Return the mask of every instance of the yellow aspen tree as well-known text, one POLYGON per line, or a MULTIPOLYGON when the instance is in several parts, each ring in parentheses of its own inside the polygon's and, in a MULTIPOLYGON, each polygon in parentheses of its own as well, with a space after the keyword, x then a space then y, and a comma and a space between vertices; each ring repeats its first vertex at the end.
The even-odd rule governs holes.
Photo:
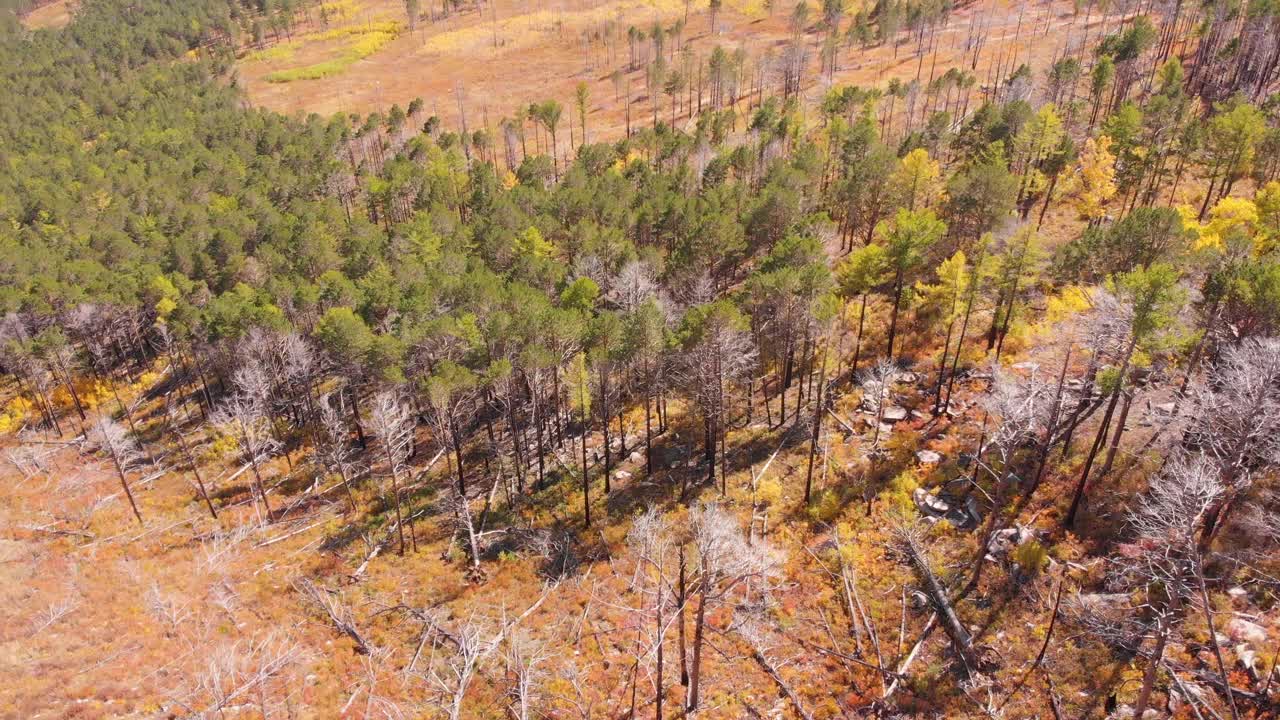
POLYGON ((1101 135, 1095 139, 1087 140, 1066 196, 1082 218, 1094 225, 1105 216, 1105 204, 1116 194, 1115 175, 1115 157, 1110 150, 1112 142, 1108 136, 1101 135))

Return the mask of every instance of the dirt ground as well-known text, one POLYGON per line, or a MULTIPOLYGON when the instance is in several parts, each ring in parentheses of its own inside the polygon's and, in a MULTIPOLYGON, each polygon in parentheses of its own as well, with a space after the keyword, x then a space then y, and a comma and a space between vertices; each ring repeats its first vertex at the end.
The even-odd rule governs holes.
POLYGON ((70 21, 75 8, 78 3, 74 0, 54 0, 33 10, 22 17, 22 24, 30 29, 56 29, 64 26, 70 21))
MULTIPOLYGON (((406 32, 374 54, 331 77, 282 83, 266 82, 268 73, 314 63, 325 56, 324 42, 305 41, 306 29, 294 35, 303 39, 291 57, 274 59, 249 54, 239 67, 240 80, 254 103, 283 112, 368 112, 421 97, 450 129, 460 124, 460 92, 469 128, 495 127, 500 119, 529 103, 554 98, 572 109, 575 85, 586 81, 591 98, 587 121, 590 140, 618 138, 625 132, 625 95, 632 97, 632 123, 641 124, 652 115, 643 66, 625 74, 620 98, 610 74, 628 63, 627 27, 650 28, 656 21, 668 26, 685 15, 685 6, 677 0, 607 0, 595 3, 572 0, 496 0, 491 4, 432 22, 424 18, 415 32, 406 32), (592 34, 609 36, 609 41, 588 43, 584 38, 592 34)), ((1026 61, 1039 73, 1070 45, 1079 45, 1085 36, 1085 17, 1072 15, 1070 5, 1062 2, 1010 4, 999 0, 964 5, 955 10, 939 35, 936 54, 917 55, 917 43, 904 32, 898 42, 864 49, 841 46, 838 71, 831 77, 819 73, 822 30, 814 23, 806 31, 809 61, 804 90, 807 101, 816 102, 830 85, 881 86, 891 78, 926 80, 958 65, 975 73, 981 86, 995 67, 1011 68, 1026 61), (965 45, 972 25, 981 26, 985 17, 988 30, 976 64, 965 45)), ((682 39, 667 42, 668 52, 686 46, 704 59, 717 44, 729 49, 744 47, 753 59, 770 51, 776 57, 792 34, 787 22, 791 11, 775 5, 771 14, 755 0, 725 2, 713 37, 706 3, 692 4, 682 39)), ((405 19, 400 0, 363 0, 342 23, 368 23, 405 19)), ((1089 21, 1089 37, 1097 36, 1103 20, 1095 14, 1089 21)), ((662 116, 670 117, 670 101, 664 97, 662 116)), ((565 125, 578 120, 566 111, 565 125)))

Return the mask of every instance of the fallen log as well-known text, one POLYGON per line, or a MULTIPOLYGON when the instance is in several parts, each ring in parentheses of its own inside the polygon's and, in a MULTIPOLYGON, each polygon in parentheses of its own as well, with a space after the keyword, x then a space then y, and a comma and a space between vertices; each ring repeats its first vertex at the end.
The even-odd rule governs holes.
POLYGON ((805 720, 813 720, 813 717, 803 705, 799 697, 791 686, 781 676, 777 669, 762 651, 756 647, 752 647, 752 658, 759 664, 788 698, 798 714, 805 720))
POLYGON ((974 649, 972 636, 959 620, 958 616, 945 591, 911 535, 907 533, 903 540, 904 549, 923 585, 925 592, 938 614, 943 628, 952 642, 953 646, 969 670, 973 670, 978 666, 977 655, 974 649))

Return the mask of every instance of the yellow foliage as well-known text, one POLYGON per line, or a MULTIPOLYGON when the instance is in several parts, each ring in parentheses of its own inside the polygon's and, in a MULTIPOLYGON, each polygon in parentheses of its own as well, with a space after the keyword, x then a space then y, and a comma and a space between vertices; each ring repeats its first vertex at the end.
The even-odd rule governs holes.
POLYGON ((291 60, 301 44, 301 40, 293 40, 276 44, 276 45, 249 53, 243 58, 247 61, 260 61, 267 62, 286 61, 291 60))
POLYGON ((756 491, 756 501, 758 505, 765 506, 771 506, 776 505, 781 501, 783 492, 781 485, 776 479, 770 478, 759 482, 756 491))
POLYGON ((34 408, 34 404, 22 397, 15 397, 8 402, 0 413, 0 434, 8 434, 21 428, 25 423, 28 416, 34 408))
POLYGON ((1067 189, 1067 195, 1082 218, 1090 221, 1101 219, 1105 213, 1105 204, 1118 192, 1115 183, 1115 157, 1110 150, 1112 142, 1108 136, 1102 134, 1097 138, 1087 140, 1075 172, 1067 189))
POLYGON ((837 493, 830 489, 826 489, 819 492, 815 502, 806 510, 809 516, 818 521, 830 523, 839 515, 842 509, 841 499, 837 493))
POLYGON ((1050 296, 1047 301, 1045 317, 1045 323, 1055 323, 1063 321, 1088 309, 1091 305, 1089 296, 1084 288, 1072 285, 1065 288, 1059 292, 1050 296))
POLYGON ((235 437, 228 433, 219 433, 207 447, 202 451, 202 461, 207 462, 218 462, 239 452, 239 446, 235 437))
MULTIPOLYGON (((75 392, 85 410, 91 410, 106 401, 111 395, 109 387, 104 383, 92 379, 82 378, 74 381, 75 392)), ((74 400, 65 385, 58 385, 50 395, 50 400, 57 408, 66 409, 74 407, 74 400)))
POLYGON ((354 0, 333 0, 330 2, 326 2, 321 5, 323 11, 330 22, 344 19, 355 13, 360 8, 354 0))
POLYGON ((332 29, 308 36, 307 40, 324 41, 351 38, 356 39, 344 48, 338 57, 303 67, 282 70, 268 74, 264 79, 272 83, 284 83, 299 80, 318 79, 335 75, 345 70, 351 65, 374 54, 399 36, 403 29, 401 22, 387 21, 332 29))
POLYGON ((913 493, 919 486, 919 478, 914 470, 907 470, 898 474, 881 494, 881 499, 884 500, 889 509, 904 513, 910 512, 914 509, 913 493))
POLYGON ((1197 222, 1195 210, 1185 205, 1178 208, 1185 227, 1196 236, 1193 247, 1197 250, 1221 251, 1225 247, 1226 241, 1234 235, 1252 237, 1257 230, 1259 219, 1258 207, 1252 200, 1235 197, 1227 197, 1219 201, 1209 212, 1209 218, 1206 223, 1197 222))
POLYGON ((160 380, 162 376, 161 373, 154 370, 148 370, 143 372, 133 384, 131 384, 129 389, 131 393, 141 393, 155 386, 160 380))
POLYGON ((1013 560, 1025 574, 1032 575, 1036 574, 1047 564, 1049 559, 1047 551, 1041 543, 1034 539, 1030 539, 1017 546, 1013 552, 1013 560))
POLYGON ((929 207, 941 197, 942 191, 941 169, 939 163, 931 158, 925 148, 916 148, 903 157, 892 177, 891 182, 900 201, 909 207, 929 207))

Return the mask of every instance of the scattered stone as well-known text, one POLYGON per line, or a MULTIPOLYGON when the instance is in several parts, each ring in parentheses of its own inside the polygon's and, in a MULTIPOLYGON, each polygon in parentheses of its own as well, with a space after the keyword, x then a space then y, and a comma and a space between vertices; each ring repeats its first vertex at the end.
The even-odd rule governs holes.
POLYGON ((881 418, 886 422, 898 422, 907 419, 908 415, 908 411, 904 408, 900 406, 889 406, 884 409, 881 418))
POLYGON ((1251 674, 1255 674, 1258 657, 1256 653, 1247 643, 1241 643, 1234 648, 1235 653, 1238 661, 1243 668, 1251 674))
POLYGON ((1018 546, 1034 538, 1035 534, 1033 530, 1020 526, 1016 526, 995 531, 989 549, 997 556, 1007 556, 1018 546))
POLYGON ((936 451, 928 450, 921 450, 916 453, 917 460, 922 464, 930 465, 940 463, 942 460, 942 455, 936 451))
POLYGON ((947 515, 947 519, 954 526, 961 529, 966 529, 977 527, 982 521, 983 517, 978 507, 976 499, 972 497, 968 497, 965 501, 965 505, 963 509, 956 509, 947 515))
POLYGON ((1226 631, 1233 642, 1246 642, 1258 647, 1265 645, 1267 638, 1266 629, 1255 623, 1240 617, 1234 617, 1226 624, 1226 631))
POLYGON ((913 500, 922 513, 941 516, 946 514, 951 511, 951 505, 946 502, 936 495, 929 492, 921 488, 916 488, 913 492, 913 500))

